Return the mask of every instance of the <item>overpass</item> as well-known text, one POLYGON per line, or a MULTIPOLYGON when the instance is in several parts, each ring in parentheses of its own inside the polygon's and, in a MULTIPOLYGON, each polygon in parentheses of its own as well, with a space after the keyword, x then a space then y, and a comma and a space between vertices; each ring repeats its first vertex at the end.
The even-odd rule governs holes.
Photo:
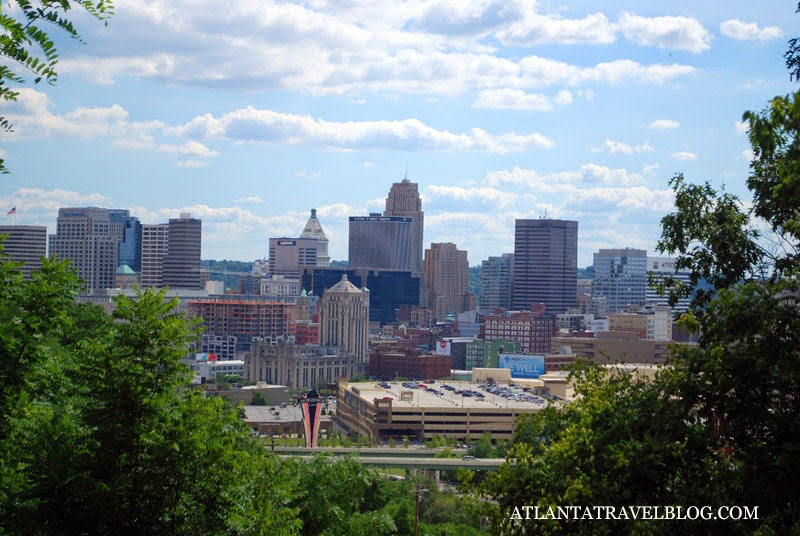
POLYGON ((496 470, 505 463, 506 459, 484 459, 436 458, 430 456, 430 450, 404 449, 391 449, 375 448, 369 449, 343 448, 317 449, 276 447, 275 451, 281 459, 287 459, 298 458, 307 462, 312 460, 315 455, 329 453, 335 457, 346 456, 356 456, 362 465, 384 468, 391 468, 441 471, 463 468, 473 470, 496 470))

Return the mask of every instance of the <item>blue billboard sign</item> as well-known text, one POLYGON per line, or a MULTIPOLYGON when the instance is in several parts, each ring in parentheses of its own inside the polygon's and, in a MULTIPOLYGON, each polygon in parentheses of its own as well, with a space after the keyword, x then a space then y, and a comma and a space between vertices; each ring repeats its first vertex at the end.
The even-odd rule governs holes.
POLYGON ((511 370, 511 378, 519 378, 536 379, 545 372, 545 364, 543 355, 509 354, 499 354, 499 367, 511 370))

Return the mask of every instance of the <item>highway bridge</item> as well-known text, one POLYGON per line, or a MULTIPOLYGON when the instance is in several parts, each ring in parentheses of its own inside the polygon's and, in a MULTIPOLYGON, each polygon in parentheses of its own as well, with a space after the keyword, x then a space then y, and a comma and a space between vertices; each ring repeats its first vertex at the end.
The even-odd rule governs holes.
MULTIPOLYGON (((356 456, 362 465, 385 468, 392 468, 426 470, 452 470, 463 468, 474 470, 496 470, 506 461, 502 459, 488 459, 434 458, 430 449, 403 449, 369 448, 365 449, 351 448, 319 448, 315 449, 301 448, 276 447, 275 452, 283 459, 299 458, 305 461, 310 461, 315 455, 328 453, 335 457, 348 456, 356 456)), ((458 449, 459 454, 466 453, 466 450, 458 449)))

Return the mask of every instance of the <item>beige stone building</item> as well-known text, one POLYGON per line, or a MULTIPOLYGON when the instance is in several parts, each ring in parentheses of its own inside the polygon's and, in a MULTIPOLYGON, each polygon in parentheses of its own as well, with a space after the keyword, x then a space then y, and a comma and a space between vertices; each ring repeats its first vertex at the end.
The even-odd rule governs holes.
POLYGON ((327 347, 336 347, 343 351, 354 355, 360 364, 366 368, 369 358, 368 338, 369 332, 369 291, 365 289, 360 289, 348 281, 347 275, 343 274, 341 281, 325 291, 317 306, 320 326, 320 345, 327 347))

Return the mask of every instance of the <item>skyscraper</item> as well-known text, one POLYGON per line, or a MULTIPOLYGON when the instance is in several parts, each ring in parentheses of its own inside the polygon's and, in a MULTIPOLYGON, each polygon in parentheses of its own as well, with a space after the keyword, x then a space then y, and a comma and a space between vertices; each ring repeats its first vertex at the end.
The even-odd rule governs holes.
POLYGON ((142 226, 138 217, 130 216, 129 211, 120 209, 109 209, 109 218, 112 223, 119 225, 122 233, 118 249, 118 267, 124 264, 137 273, 141 271, 142 231, 142 226))
POLYGON ((532 304, 543 303, 550 314, 564 313, 569 308, 576 307, 577 281, 577 244, 578 222, 567 220, 535 219, 517 219, 515 223, 515 240, 512 308, 520 310, 529 309, 532 304))
POLYGON ((610 313, 624 312, 629 305, 640 306, 644 305, 646 299, 647 267, 647 254, 645 250, 626 248, 622 249, 601 249, 593 255, 594 275, 592 286, 592 298, 605 298, 610 313))
POLYGON ((411 218, 392 216, 382 216, 372 213, 369 217, 349 217, 349 235, 348 264, 351 268, 362 267, 410 270, 415 273, 411 268, 410 250, 412 222, 411 218))
MULTIPOLYGON (((118 221, 112 222, 109 209, 94 207, 85 207, 81 208, 59 208, 56 234, 50 236, 50 256, 56 256, 61 259, 70 259, 77 274, 85 283, 85 289, 88 293, 98 289, 114 288, 116 270, 118 266, 119 245, 123 237, 123 225, 118 221)), ((129 216, 128 210, 113 210, 120 217, 129 216)))
POLYGON ((384 216, 398 216, 410 218, 411 224, 409 249, 410 269, 414 274, 422 273, 424 216, 422 209, 417 183, 410 182, 406 177, 401 182, 392 184, 386 203, 384 216))
POLYGON ((47 231, 45 226, 17 225, 2 225, 0 229, 0 235, 8 235, 2 244, 4 252, 8 255, 11 261, 24 263, 21 268, 24 278, 29 279, 31 272, 42 269, 41 258, 47 255, 47 231))
POLYGON ((202 221, 191 217, 190 213, 181 213, 180 218, 168 220, 168 243, 167 252, 163 264, 163 284, 169 288, 192 289, 203 289, 203 284, 200 273, 201 261, 201 245, 202 221))
POLYGON ((160 288, 164 286, 163 275, 163 264, 167 251, 168 246, 169 224, 144 224, 142 227, 142 239, 140 285, 144 288, 160 288))
POLYGON ((368 362, 369 306, 369 291, 360 289, 348 281, 348 276, 343 274, 341 281, 326 290, 318 303, 318 308, 320 327, 320 345, 337 347, 356 356, 359 363, 365 366, 368 362))
POLYGON ((330 257, 328 253, 328 240, 320 223, 316 215, 316 209, 311 209, 311 214, 299 238, 317 240, 318 244, 316 256, 316 266, 321 267, 328 267, 330 264, 330 257))
POLYGON ((429 296, 428 304, 438 322, 443 321, 448 313, 458 313, 466 311, 471 306, 468 290, 468 264, 467 251, 459 250, 454 243, 432 243, 431 248, 426 250, 423 265, 429 296))
POLYGON ((490 257, 482 262, 480 281, 480 290, 479 305, 481 310, 488 311, 498 308, 512 309, 512 287, 514 254, 506 253, 499 257, 490 257))
POLYGON ((311 209, 311 214, 301 233, 299 238, 280 237, 276 238, 269 238, 269 255, 268 268, 271 275, 280 275, 292 278, 298 278, 301 270, 307 267, 327 267, 331 264, 328 252, 328 240, 316 215, 316 209, 311 209))

